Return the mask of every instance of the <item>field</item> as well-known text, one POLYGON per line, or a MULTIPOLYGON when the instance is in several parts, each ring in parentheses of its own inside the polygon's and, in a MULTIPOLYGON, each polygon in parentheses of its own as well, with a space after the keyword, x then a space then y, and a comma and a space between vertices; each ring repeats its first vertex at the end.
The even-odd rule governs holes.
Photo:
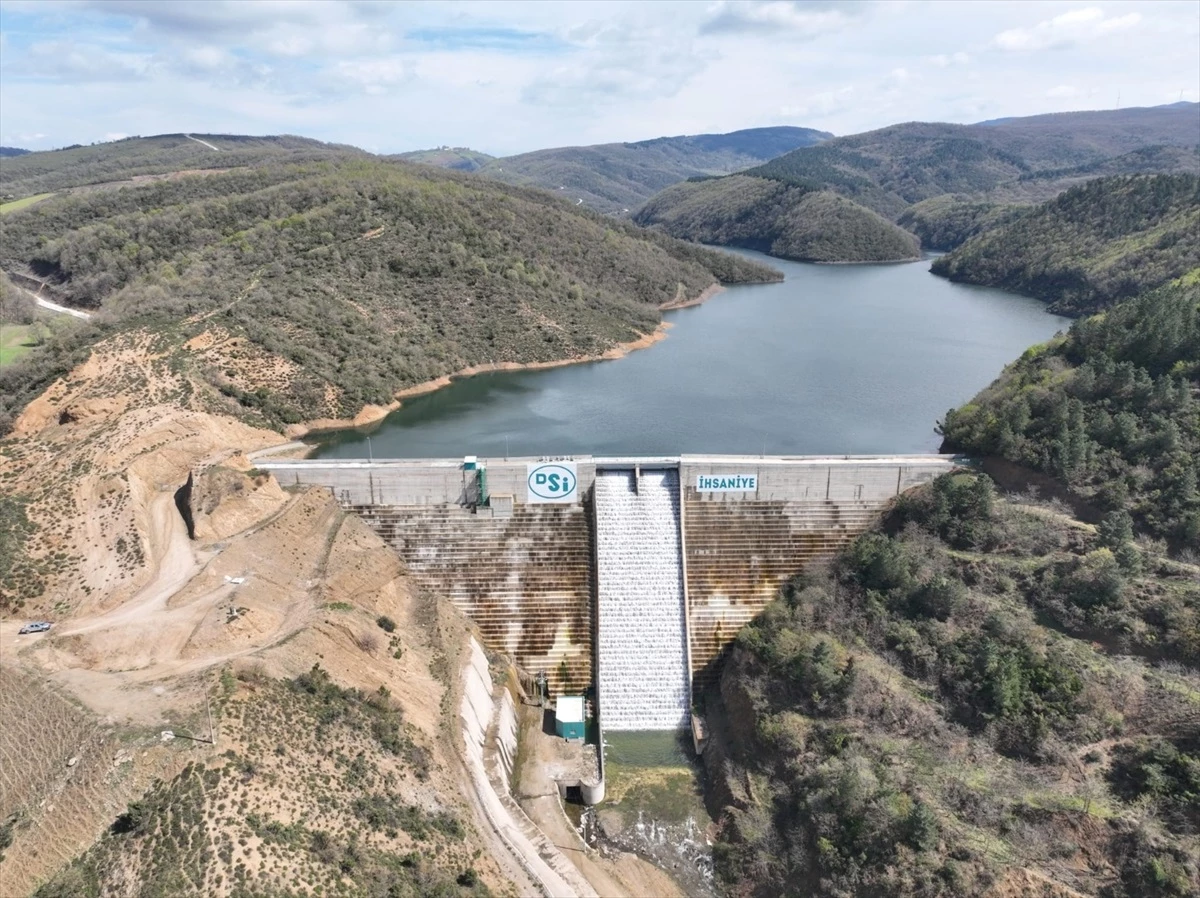
POLYGON ((5 215, 30 206, 54 195, 53 193, 42 193, 35 195, 26 197, 9 202, 0 204, 0 215, 5 215))
POLYGON ((32 348, 31 337, 31 325, 0 325, 0 367, 10 364, 24 355, 32 348))

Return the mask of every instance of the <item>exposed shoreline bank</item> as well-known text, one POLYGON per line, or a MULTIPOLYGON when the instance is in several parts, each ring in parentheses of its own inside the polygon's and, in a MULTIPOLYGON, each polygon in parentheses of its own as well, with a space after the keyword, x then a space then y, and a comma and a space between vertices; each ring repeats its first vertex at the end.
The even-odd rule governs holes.
MULTIPOLYGON (((314 435, 368 427, 379 422, 401 407, 403 400, 434 392, 450 385, 456 380, 481 374, 505 371, 540 370, 590 362, 617 360, 634 351, 647 348, 665 339, 672 324, 662 320, 653 331, 626 342, 618 343, 601 353, 547 361, 525 362, 496 362, 473 365, 398 391, 393 394, 393 400, 386 405, 365 405, 353 419, 317 419, 290 425, 283 431, 290 441, 314 435)), ((660 311, 670 311, 699 305, 722 292, 726 288, 715 282, 692 298, 663 304, 658 307, 660 311)))

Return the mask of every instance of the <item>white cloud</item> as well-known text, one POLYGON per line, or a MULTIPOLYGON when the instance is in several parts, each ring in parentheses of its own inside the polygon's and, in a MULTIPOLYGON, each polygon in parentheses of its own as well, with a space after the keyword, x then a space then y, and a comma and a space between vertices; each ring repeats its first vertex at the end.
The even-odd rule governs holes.
POLYGON ((945 68, 955 65, 963 65, 970 62, 970 57, 967 53, 959 51, 952 54, 939 54, 929 57, 928 60, 931 64, 939 68, 945 68))
POLYGON ((380 95, 410 79, 411 75, 409 69, 401 58, 394 56, 386 58, 345 61, 338 62, 334 70, 337 76, 342 80, 356 85, 372 96, 380 95))
POLYGON ((1111 105, 1150 105, 1200 96, 1200 37, 1194 4, 1154 0, 1109 0, 1039 6, 1015 0, 984 3, 908 0, 904 3, 780 2, 643 3, 638 0, 580 0, 558 5, 533 0, 383 3, 289 0, 253 3, 210 0, 2 0, 0 105, 5 133, 31 137, 15 144, 36 147, 97 141, 111 131, 146 135, 171 132, 296 133, 390 152, 440 144, 467 145, 494 153, 791 123, 846 134, 911 120, 967 121, 1111 105), (1058 52, 1023 53, 1015 66, 1012 51, 1053 48, 1058 52))
POLYGON ((542 67, 522 92, 522 98, 528 103, 586 111, 589 106, 627 102, 632 99, 668 98, 673 96, 694 76, 701 72, 712 59, 711 55, 698 52, 689 36, 678 34, 676 30, 642 19, 613 26, 592 22, 567 31, 566 36, 575 49, 549 68, 542 67))
POLYGON ((1048 49, 1056 49, 1094 40, 1109 34, 1131 29, 1141 21, 1141 15, 1135 12, 1120 16, 1108 17, 1100 8, 1088 7, 1067 12, 1028 28, 1017 28, 1006 30, 996 35, 993 42, 999 49, 1007 51, 1032 51, 1048 49))
POLYGON ((1045 93, 1046 98, 1059 99, 1072 99, 1080 96, 1082 92, 1076 87, 1072 85, 1067 85, 1058 85, 1047 90, 1045 93))
POLYGON ((709 18, 699 27, 700 34, 750 34, 777 35, 783 33, 790 37, 814 37, 843 28, 854 18, 861 14, 867 4, 852 2, 788 2, 784 0, 720 0, 711 9, 709 18))

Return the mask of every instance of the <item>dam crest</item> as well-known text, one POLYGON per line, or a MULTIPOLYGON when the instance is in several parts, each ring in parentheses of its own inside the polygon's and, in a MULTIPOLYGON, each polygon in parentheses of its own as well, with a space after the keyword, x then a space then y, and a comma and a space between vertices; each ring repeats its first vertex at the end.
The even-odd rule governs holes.
POLYGON ((274 474, 281 484, 326 487, 343 507, 355 513, 398 552, 415 578, 444 595, 477 624, 488 646, 511 656, 529 674, 544 674, 553 695, 588 695, 606 730, 677 729, 688 725, 694 703, 715 680, 722 657, 738 632, 774 598, 781 584, 807 567, 830 559, 867 528, 894 497, 958 466, 952 456, 682 456, 670 457, 574 457, 497 459, 313 460, 261 459, 257 466, 274 474))

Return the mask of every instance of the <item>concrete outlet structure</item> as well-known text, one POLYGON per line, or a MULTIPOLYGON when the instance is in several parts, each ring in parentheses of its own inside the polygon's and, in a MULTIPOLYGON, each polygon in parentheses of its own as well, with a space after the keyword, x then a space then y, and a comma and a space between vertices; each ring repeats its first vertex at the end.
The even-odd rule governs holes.
POLYGON ((816 457, 686 456, 657 458, 550 458, 374 461, 262 460, 257 463, 284 484, 325 486, 396 549, 414 575, 449 598, 478 624, 485 640, 531 672, 545 672, 554 695, 582 695, 597 687, 596 698, 605 729, 663 729, 687 726, 692 698, 714 681, 722 655, 739 630, 771 601, 782 582, 811 564, 830 558, 861 533, 893 497, 957 467, 954 457, 937 455, 816 457))

